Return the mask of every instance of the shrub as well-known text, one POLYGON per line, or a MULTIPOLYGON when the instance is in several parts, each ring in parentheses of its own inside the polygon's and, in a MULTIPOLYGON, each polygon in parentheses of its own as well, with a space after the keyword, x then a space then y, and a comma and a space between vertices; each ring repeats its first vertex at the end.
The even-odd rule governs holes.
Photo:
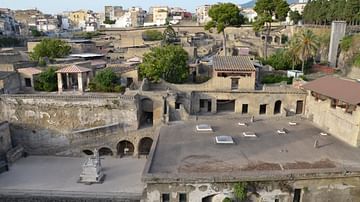
POLYGON ((287 84, 292 84, 292 77, 289 78, 285 76, 277 75, 267 75, 262 78, 262 83, 265 84, 270 84, 279 83, 286 80, 287 84))
POLYGON ((247 187, 246 189, 247 184, 244 182, 239 182, 234 185, 234 195, 236 199, 241 201, 245 199, 246 199, 247 195, 247 187))
POLYGON ((163 39, 163 35, 160 31, 156 30, 147 30, 142 33, 142 37, 144 41, 158 41, 163 39))
POLYGON ((354 66, 359 67, 360 67, 360 53, 359 53, 355 55, 354 58, 353 62, 354 66))
POLYGON ((124 89, 126 88, 123 87, 118 83, 119 79, 115 73, 110 69, 107 69, 97 72, 96 76, 93 78, 89 85, 90 91, 97 92, 124 92, 124 89))
POLYGON ((352 45, 353 41, 353 37, 351 36, 346 36, 341 40, 340 44, 340 48, 345 51, 348 51, 352 45))
POLYGON ((227 198, 224 198, 222 202, 232 202, 232 201, 229 197, 225 197, 227 198))
POLYGON ((34 82, 34 89, 40 91, 48 91, 46 92, 56 91, 57 89, 57 77, 55 69, 51 68, 50 68, 45 71, 39 74, 36 78, 34 82))

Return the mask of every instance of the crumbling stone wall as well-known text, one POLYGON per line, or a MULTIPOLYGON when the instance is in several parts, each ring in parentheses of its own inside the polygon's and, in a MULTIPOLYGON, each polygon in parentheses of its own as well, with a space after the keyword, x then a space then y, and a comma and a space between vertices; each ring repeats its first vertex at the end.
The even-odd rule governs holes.
POLYGON ((8 122, 0 122, 0 161, 3 157, 4 159, 5 154, 12 148, 12 145, 10 133, 9 126, 8 122))
POLYGON ((10 123, 10 129, 14 139, 15 144, 20 144, 24 146, 26 152, 33 154, 74 155, 79 155, 82 148, 94 149, 98 146, 112 144, 107 146, 116 150, 116 141, 127 136, 132 132, 137 130, 139 126, 137 114, 137 102, 134 97, 126 96, 84 96, 50 95, 46 95, 4 95, 0 97, 0 120, 8 120, 10 123), (88 128, 87 132, 81 131, 88 128), (94 131, 101 131, 96 134, 94 131), (110 136, 103 136, 107 134, 110 136), (100 137, 101 141, 98 141, 100 137))

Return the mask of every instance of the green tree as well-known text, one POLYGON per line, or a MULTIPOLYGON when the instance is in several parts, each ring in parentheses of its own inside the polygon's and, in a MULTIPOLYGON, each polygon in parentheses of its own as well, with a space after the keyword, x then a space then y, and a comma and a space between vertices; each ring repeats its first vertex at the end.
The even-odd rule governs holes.
POLYGON ((164 30, 163 35, 163 43, 168 45, 172 43, 176 40, 177 36, 175 31, 171 25, 168 25, 166 29, 164 30))
POLYGON ((294 48, 294 50, 302 62, 302 72, 304 72, 304 70, 305 62, 311 58, 313 58, 316 54, 319 47, 320 46, 318 38, 311 30, 307 29, 303 29, 299 31, 301 32, 296 33, 294 37, 294 42, 296 45, 294 48))
POLYGON ((300 60, 296 51, 296 47, 297 45, 295 40, 291 40, 288 46, 287 53, 289 57, 291 60, 292 71, 293 70, 294 70, 296 65, 299 63, 299 59, 300 60))
POLYGON ((95 77, 91 80, 89 87, 90 87, 90 91, 97 92, 123 92, 124 88, 119 84, 119 79, 117 75, 111 69, 107 68, 96 73, 95 77))
POLYGON ((51 60, 58 58, 63 57, 69 54, 71 50, 71 47, 64 41, 57 39, 43 39, 40 43, 36 45, 32 52, 30 54, 30 58, 34 61, 39 61, 45 57, 49 58, 51 60))
POLYGON ((294 24, 298 24, 299 21, 303 19, 302 18, 301 14, 297 11, 290 11, 289 14, 290 19, 292 20, 294 24))
POLYGON ((56 91, 58 86, 57 85, 57 76, 56 72, 54 68, 48 68, 47 70, 41 73, 35 78, 34 85, 35 90, 42 91, 48 91, 46 92, 56 91))
POLYGON ((280 49, 266 59, 265 64, 269 64, 270 65, 277 70, 285 70, 289 69, 292 65, 292 59, 288 51, 287 51, 283 49, 280 49))
POLYGON ((235 4, 229 3, 220 3, 213 5, 209 10, 208 14, 211 18, 211 20, 204 26, 205 30, 210 30, 211 32, 212 28, 216 28, 217 32, 218 33, 222 33, 223 35, 223 49, 226 57, 227 53, 226 48, 226 41, 225 28, 231 26, 240 26, 244 24, 245 20, 244 16, 240 14, 240 9, 235 4))
POLYGON ((264 52, 264 56, 266 59, 267 55, 268 44, 268 38, 270 34, 271 30, 272 22, 274 22, 273 18, 274 18, 279 21, 285 21, 285 20, 290 9, 288 3, 284 0, 257 0, 254 9, 257 13, 258 15, 253 25, 254 30, 256 31, 260 31, 264 30, 265 31, 264 52))
POLYGON ((140 75, 149 79, 152 81, 158 81, 162 79, 172 83, 181 83, 187 80, 189 73, 187 62, 188 58, 187 52, 180 46, 171 45, 167 45, 162 47, 156 47, 151 49, 151 52, 144 54, 143 62, 140 66, 140 75))
POLYGON ((158 41, 163 39, 163 36, 161 32, 157 30, 147 30, 142 33, 142 37, 144 41, 158 41))

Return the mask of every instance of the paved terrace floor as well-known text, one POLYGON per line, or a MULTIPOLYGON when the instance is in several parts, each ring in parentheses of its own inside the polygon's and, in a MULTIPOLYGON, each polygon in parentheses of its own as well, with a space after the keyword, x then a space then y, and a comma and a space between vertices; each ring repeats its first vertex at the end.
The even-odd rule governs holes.
POLYGON ((178 177, 190 178, 202 176, 217 176, 223 174, 229 173, 229 176, 233 176, 237 173, 246 174, 254 177, 260 173, 271 174, 272 172, 289 173, 303 172, 310 170, 320 171, 321 169, 338 170, 344 171, 344 167, 354 169, 353 171, 360 171, 360 149, 352 147, 331 136, 320 136, 321 130, 308 121, 299 119, 297 126, 289 126, 290 119, 277 119, 259 120, 246 126, 239 126, 237 122, 249 122, 249 119, 228 119, 218 116, 213 119, 188 122, 182 122, 162 128, 159 135, 158 144, 153 156, 147 175, 154 177, 164 176, 166 178, 173 176, 178 177), (215 135, 231 135, 235 141, 235 145, 219 145, 215 144, 215 135), (203 124, 211 124, 214 132, 210 133, 202 132, 196 132, 196 124, 203 124), (246 131, 256 132, 257 138, 245 137, 241 134, 246 131), (290 132, 285 135, 279 135, 276 131, 281 128, 285 128, 290 132), (315 140, 318 140, 318 148, 314 148, 315 140))
POLYGON ((29 156, 18 161, 11 167, 9 172, 0 173, 0 194, 26 193, 38 195, 49 194, 70 196, 68 195, 82 196, 95 195, 114 196, 137 197, 142 195, 144 185, 141 181, 141 173, 145 163, 146 159, 122 158, 105 157, 102 161, 103 170, 106 177, 103 184, 98 184, 86 185, 77 182, 82 169, 82 165, 87 158, 54 157, 42 156, 29 156))

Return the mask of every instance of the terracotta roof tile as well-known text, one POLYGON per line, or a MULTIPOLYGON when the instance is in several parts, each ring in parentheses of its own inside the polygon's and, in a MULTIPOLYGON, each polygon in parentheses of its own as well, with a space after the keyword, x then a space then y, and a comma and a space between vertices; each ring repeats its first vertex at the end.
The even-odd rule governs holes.
POLYGON ((248 56, 214 56, 213 61, 213 66, 216 71, 255 71, 255 68, 250 59, 248 56))
POLYGON ((354 82, 356 81, 347 80, 339 78, 336 78, 332 76, 326 76, 307 83, 303 85, 302 84, 302 88, 315 92, 328 97, 340 100, 347 103, 355 105, 360 104, 360 83, 354 82))
POLYGON ((76 65, 70 65, 72 66, 68 66, 57 71, 55 72, 60 73, 76 73, 89 72, 92 70, 90 69, 76 65))

